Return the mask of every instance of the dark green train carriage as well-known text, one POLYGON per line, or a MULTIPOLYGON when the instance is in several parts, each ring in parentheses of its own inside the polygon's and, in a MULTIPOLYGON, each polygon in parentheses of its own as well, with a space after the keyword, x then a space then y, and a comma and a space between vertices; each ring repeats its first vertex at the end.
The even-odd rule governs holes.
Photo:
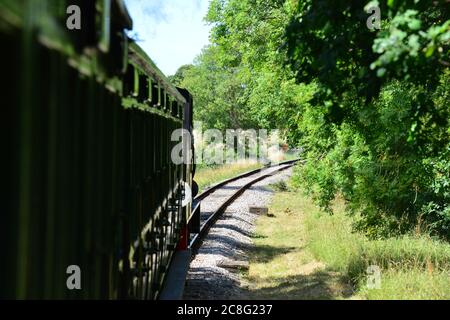
POLYGON ((192 183, 192 164, 174 164, 171 160, 171 150, 177 142, 171 140, 171 133, 178 128, 192 129, 192 99, 188 92, 174 88, 142 50, 127 37, 126 30, 133 26, 122 0, 0 0, 0 26, 2 85, 2 105, 3 149, 6 163, 1 170, 6 190, 0 225, 0 242, 3 247, 0 260, 0 298, 25 299, 154 299, 158 297, 169 264, 190 215, 190 207, 181 205, 185 186, 192 183), (77 5, 81 10, 81 30, 66 29, 68 5, 77 5), (79 266, 81 273, 81 290, 68 290, 68 266, 79 266))

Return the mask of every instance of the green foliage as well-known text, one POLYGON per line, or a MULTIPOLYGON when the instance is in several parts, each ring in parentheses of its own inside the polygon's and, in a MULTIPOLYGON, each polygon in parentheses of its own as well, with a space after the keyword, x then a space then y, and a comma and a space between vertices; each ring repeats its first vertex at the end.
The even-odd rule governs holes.
POLYGON ((181 85, 183 80, 186 78, 187 72, 193 68, 193 66, 191 65, 184 65, 180 67, 174 75, 168 77, 172 84, 176 86, 180 86, 181 85))
MULTIPOLYGON (((441 71, 450 66, 449 43, 450 32, 449 25, 450 8, 445 0, 429 2, 425 1, 371 1, 370 4, 379 5, 382 13, 382 29, 377 32, 370 31, 366 26, 368 15, 364 10, 368 1, 360 0, 356 1, 300 0, 296 13, 290 21, 286 33, 288 60, 296 74, 298 81, 309 82, 318 77, 323 87, 323 93, 321 99, 333 102, 333 108, 338 108, 340 97, 347 92, 356 88, 359 94, 370 100, 378 94, 382 84, 393 78, 410 80, 422 84, 435 85, 441 71)), ((349 117, 354 117, 350 112, 349 117)))
POLYGON ((223 1, 212 0, 206 20, 213 25, 211 36, 211 45, 199 56, 192 69, 183 73, 183 80, 179 83, 193 93, 196 104, 196 119, 203 121, 208 128, 250 128, 280 129, 292 145, 299 141, 300 133, 298 126, 303 107, 312 99, 314 91, 311 86, 294 83, 294 73, 282 65, 286 54, 281 48, 285 29, 294 8, 290 1, 236 0, 223 1))
POLYGON ((403 12, 397 12, 386 28, 381 31, 373 44, 373 49, 379 56, 370 66, 371 69, 376 69, 378 76, 386 78, 390 76, 422 83, 428 82, 430 84, 437 81, 438 71, 448 67, 450 62, 449 48, 450 32, 450 20, 443 20, 449 18, 448 5, 447 8, 432 7, 421 13, 417 10, 408 9, 403 12))
MULTIPOLYGON (((439 125, 428 118, 420 118, 423 123, 419 126, 427 132, 420 135, 422 139, 410 141, 411 134, 410 129, 416 121, 415 112, 417 100, 425 91, 419 87, 395 81, 383 88, 379 98, 370 105, 370 110, 361 113, 366 123, 357 125, 346 121, 340 125, 324 125, 323 117, 315 106, 306 111, 302 127, 307 129, 307 135, 303 140, 305 145, 312 146, 306 155, 310 160, 306 165, 298 168, 294 184, 305 187, 323 208, 327 209, 338 191, 347 201, 350 212, 362 213, 355 226, 373 237, 386 236, 407 232, 415 227, 419 227, 422 232, 437 234, 448 238, 450 234, 448 213, 449 194, 450 190, 449 141, 448 126, 439 125), (308 118, 310 114, 316 115, 312 119, 308 118)), ((441 119, 450 119, 449 100, 441 95, 440 86, 434 103, 441 119)), ((448 79, 442 82, 446 88, 448 79)), ((447 73, 443 78, 449 78, 447 73)))
POLYGON ((289 189, 287 184, 284 180, 280 180, 270 185, 270 187, 274 190, 278 192, 287 192, 289 189))
POLYGON ((183 66, 174 77, 173 82, 189 89, 194 95, 197 120, 202 120, 206 128, 256 128, 281 129, 290 144, 304 147, 308 163, 297 170, 293 183, 311 194, 320 206, 332 213, 330 202, 340 193, 346 201, 348 211, 358 216, 354 227, 375 238, 407 233, 416 230, 450 239, 450 128, 450 8, 445 0, 430 1, 306 0, 212 0, 205 20, 212 25, 211 43, 191 66, 183 66), (370 31, 365 24, 370 15, 364 10, 373 5, 381 6, 381 30, 370 31))
POLYGON ((450 226, 448 202, 450 171, 448 166, 450 139, 449 129, 450 111, 449 33, 450 29, 449 11, 441 0, 428 7, 413 1, 379 3, 384 17, 381 31, 373 32, 365 27, 364 1, 338 1, 326 6, 327 1, 300 1, 299 7, 286 32, 288 60, 299 81, 317 85, 317 91, 309 106, 305 108, 299 127, 303 132, 302 143, 308 151, 309 163, 297 171, 295 181, 313 195, 319 205, 331 212, 330 203, 338 192, 346 199, 349 212, 360 214, 355 227, 366 232, 370 237, 385 237, 414 230, 450 238, 450 226))

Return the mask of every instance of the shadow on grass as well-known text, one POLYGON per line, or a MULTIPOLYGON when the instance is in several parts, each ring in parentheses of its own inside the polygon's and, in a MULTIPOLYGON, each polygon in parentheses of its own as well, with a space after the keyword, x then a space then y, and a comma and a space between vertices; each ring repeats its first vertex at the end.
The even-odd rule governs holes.
POLYGON ((302 248, 294 247, 277 247, 265 245, 257 245, 252 248, 251 248, 253 256, 251 260, 252 262, 261 263, 267 263, 271 261, 278 256, 286 254, 295 250, 298 250, 302 248))
MULTIPOLYGON (((271 278, 266 280, 268 284, 273 283, 277 285, 254 289, 248 289, 248 298, 252 300, 256 299, 281 300, 333 300, 339 298, 344 299, 353 295, 353 289, 345 280, 334 273, 325 271, 317 271, 313 273, 305 275, 298 275, 281 278, 271 278)), ((261 283, 262 279, 250 279, 251 282, 257 282, 261 283)))
POLYGON ((305 248, 301 246, 296 247, 282 246, 256 245, 251 248, 251 253, 250 263, 262 263, 265 270, 258 274, 253 273, 251 276, 247 276, 249 286, 248 291, 249 299, 296 299, 317 300, 344 299, 352 296, 354 292, 353 287, 348 278, 339 273, 326 269, 323 264, 310 260, 306 263, 299 263, 292 266, 296 269, 285 269, 283 274, 283 268, 277 268, 273 269, 274 274, 270 273, 272 269, 269 263, 276 258, 281 258, 288 253, 300 251, 305 248))

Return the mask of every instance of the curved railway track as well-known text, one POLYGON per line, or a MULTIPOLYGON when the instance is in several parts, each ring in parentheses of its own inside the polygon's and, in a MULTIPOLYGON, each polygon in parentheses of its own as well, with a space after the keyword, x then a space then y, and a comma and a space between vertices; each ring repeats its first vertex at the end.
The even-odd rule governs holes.
POLYGON ((189 246, 192 251, 192 256, 195 256, 209 230, 230 205, 249 188, 256 183, 286 169, 290 168, 301 159, 296 159, 278 163, 278 164, 250 171, 235 177, 223 181, 209 188, 197 196, 194 200, 194 207, 193 216, 199 216, 200 222, 200 229, 191 237, 189 246), (201 202, 212 197, 216 198, 212 202, 216 204, 204 211, 201 210, 201 202), (236 190, 231 193, 230 190, 236 190))
MULTIPOLYGON (((253 170, 229 179, 223 181, 209 188, 194 198, 193 203, 193 212, 188 222, 188 227, 190 236, 188 243, 188 250, 181 249, 177 253, 173 263, 171 264, 169 274, 159 299, 162 300, 176 300, 183 299, 184 295, 184 289, 187 282, 191 282, 197 283, 196 276, 189 280, 189 270, 198 269, 198 266, 191 266, 204 248, 204 243, 207 247, 209 231, 213 229, 220 217, 226 213, 227 209, 236 203, 236 201, 243 193, 254 185, 263 180, 292 167, 292 166, 301 159, 296 159, 279 163, 271 166, 253 170)), ((223 284, 222 289, 229 287, 226 279, 223 284)), ((195 292, 197 284, 190 286, 190 290, 195 292)), ((251 205, 255 205, 259 204, 258 198, 254 200, 251 205)), ((217 276, 212 269, 212 274, 207 277, 217 276)), ((200 275, 201 281, 205 280, 205 275, 200 275)), ((215 254, 207 254, 210 260, 215 254)), ((233 250, 230 248, 222 248, 221 250, 233 250)), ((215 233, 212 237, 218 237, 215 233)), ((201 293, 205 289, 199 289, 201 293)), ((243 221, 240 217, 236 219, 243 221)), ((192 291, 188 296, 192 296, 192 291)), ((198 270, 193 272, 198 273, 198 270)))

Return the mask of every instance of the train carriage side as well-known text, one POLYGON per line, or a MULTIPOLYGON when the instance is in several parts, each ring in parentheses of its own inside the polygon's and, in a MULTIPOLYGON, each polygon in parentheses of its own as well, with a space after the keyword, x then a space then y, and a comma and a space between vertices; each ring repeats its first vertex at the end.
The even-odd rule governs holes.
POLYGON ((184 182, 191 183, 192 165, 175 164, 170 160, 171 149, 176 142, 170 140, 172 131, 185 125, 184 114, 191 105, 168 81, 136 44, 129 40, 125 31, 131 28, 132 22, 121 0, 74 1, 26 0, 0 0, 0 14, 1 68, 8 85, 2 87, 3 112, 2 126, 6 132, 2 137, 7 165, 1 169, 7 189, 0 227, 0 240, 4 248, 0 265, 0 298, 73 299, 157 299, 169 262, 178 244, 183 225, 190 215, 190 208, 181 206, 184 182), (81 30, 67 30, 66 25, 66 8, 73 3, 84 11, 81 30), (80 272, 80 282, 71 276, 77 273, 77 267, 80 272))

